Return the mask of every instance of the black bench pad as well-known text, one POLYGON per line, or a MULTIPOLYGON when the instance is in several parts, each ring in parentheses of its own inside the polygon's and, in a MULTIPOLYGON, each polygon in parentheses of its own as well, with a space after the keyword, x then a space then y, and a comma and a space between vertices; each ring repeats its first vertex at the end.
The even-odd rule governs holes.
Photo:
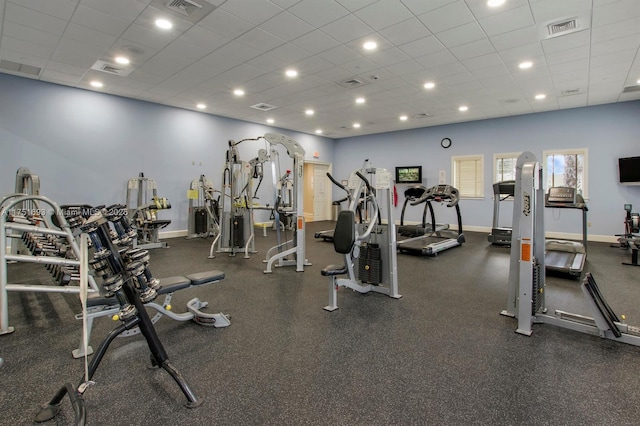
POLYGON ((338 265, 332 264, 327 266, 321 270, 321 275, 326 276, 335 276, 345 274, 349 271, 346 265, 338 265))
POLYGON ((224 279, 225 275, 224 272, 217 270, 206 271, 187 275, 186 278, 190 280, 192 285, 196 286, 224 279))

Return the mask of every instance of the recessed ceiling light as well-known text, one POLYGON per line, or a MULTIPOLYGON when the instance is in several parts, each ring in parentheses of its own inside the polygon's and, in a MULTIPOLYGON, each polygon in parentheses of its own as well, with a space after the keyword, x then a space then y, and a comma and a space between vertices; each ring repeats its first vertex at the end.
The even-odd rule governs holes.
POLYGON ((172 24, 170 20, 160 18, 155 21, 155 25, 160 28, 163 29, 170 29, 172 28, 172 24))
POLYGON ((407 121, 408 120, 408 116, 404 115, 401 115, 399 118, 399 120, 403 121, 407 121))
POLYGON ((244 90, 240 89, 236 89, 233 91, 234 95, 239 96, 243 96, 245 94, 244 90))
POLYGON ((202 103, 199 103, 196 105, 198 109, 204 109, 206 108, 206 104, 202 103))
POLYGON ((506 0, 488 0, 487 2, 487 6, 492 7, 496 7, 500 6, 504 4, 506 0))
POLYGON ((468 110, 468 106, 463 106, 465 105, 459 107, 459 111, 464 112, 468 110))
POLYGON ((103 83, 98 81, 91 81, 90 84, 93 87, 99 88, 103 87, 103 83))
POLYGON ((358 104, 362 104, 366 102, 365 98, 361 97, 357 98, 356 98, 355 102, 358 104))
POLYGON ((312 114, 313 116, 315 112, 313 111, 315 110, 310 109, 306 109, 308 110, 305 110, 305 114, 311 116, 312 114))
POLYGON ((324 132, 320 129, 316 129, 315 132, 317 134, 321 134, 324 132))
POLYGON ((532 67, 533 63, 530 61, 525 61, 521 63, 517 66, 521 69, 527 69, 532 67))
POLYGON ((361 127, 360 123, 355 122, 354 124, 353 122, 353 128, 359 128, 361 127))
POLYGON ((546 98, 546 95, 544 94, 538 94, 534 96, 536 100, 541 100, 546 98))
POLYGON ((435 87, 435 83, 431 82, 426 82, 428 83, 425 83, 423 87, 426 89, 431 89, 435 87))
POLYGON ((121 56, 119 56, 115 58, 115 62, 116 62, 119 64, 126 65, 130 63, 130 61, 128 58, 121 56))
POLYGON ((298 73, 295 69, 288 69, 285 71, 285 75, 288 77, 295 77, 299 74, 298 73))
POLYGON ((638 79, 636 83, 639 84, 640 84, 640 79, 638 79))
POLYGON ((269 118, 265 121, 267 121, 267 123, 272 124, 276 121, 275 120, 271 118, 269 118))
POLYGON ((377 48, 377 43, 374 41, 368 41, 363 44, 363 48, 366 50, 373 50, 377 48))

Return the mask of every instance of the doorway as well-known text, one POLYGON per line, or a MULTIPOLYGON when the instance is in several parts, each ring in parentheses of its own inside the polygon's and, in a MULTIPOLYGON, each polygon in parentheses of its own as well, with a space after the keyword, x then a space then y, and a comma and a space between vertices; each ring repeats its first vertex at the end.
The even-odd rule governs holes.
POLYGON ((331 220, 332 184, 326 174, 331 172, 331 163, 311 162, 304 161, 304 187, 303 191, 304 195, 304 216, 306 222, 331 220))

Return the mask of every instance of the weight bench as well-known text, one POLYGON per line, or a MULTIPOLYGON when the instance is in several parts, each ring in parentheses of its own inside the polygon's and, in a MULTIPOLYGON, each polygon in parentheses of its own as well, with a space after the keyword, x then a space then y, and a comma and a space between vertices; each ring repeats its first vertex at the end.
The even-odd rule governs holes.
MULTIPOLYGON (((199 310, 208 306, 208 302, 203 302, 196 298, 191 299, 187 304, 187 312, 181 313, 172 313, 170 304, 173 293, 185 289, 215 283, 224 279, 225 274, 217 269, 183 276, 177 276, 160 279, 160 286, 157 290, 157 296, 165 295, 163 303, 159 304, 153 301, 146 303, 145 307, 152 308, 158 311, 151 320, 154 325, 163 315, 178 321, 187 321, 192 320, 201 325, 219 328, 230 326, 230 316, 221 313, 211 314, 199 310)), ((90 338, 94 318, 106 316, 114 317, 121 309, 115 297, 105 297, 91 292, 87 299, 87 339, 90 338)), ((79 358, 85 355, 81 338, 79 348, 72 351, 73 358, 79 358)), ((119 334, 123 337, 135 335, 141 332, 137 327, 119 334)), ((86 355, 93 353, 93 349, 88 345, 86 355)), ((82 313, 75 315, 76 319, 82 320, 82 313)))

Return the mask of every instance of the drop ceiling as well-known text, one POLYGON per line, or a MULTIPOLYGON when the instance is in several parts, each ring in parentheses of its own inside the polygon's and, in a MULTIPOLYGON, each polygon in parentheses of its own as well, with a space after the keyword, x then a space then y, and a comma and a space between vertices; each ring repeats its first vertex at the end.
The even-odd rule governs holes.
POLYGON ((276 127, 308 133, 321 129, 325 137, 338 138, 640 99, 640 0, 507 0, 501 7, 489 8, 486 0, 179 0, 0 0, 0 72, 88 90, 259 123, 272 119, 276 127), (171 30, 161 30, 153 23, 161 16, 174 22, 171 30), (131 58, 127 66, 113 62, 119 54, 131 58), (377 49, 368 52, 362 47, 365 41, 376 41, 377 49), (285 70, 292 68, 299 72, 296 78, 286 77, 285 70), (104 86, 96 90, 89 83, 99 79, 104 86), (518 68, 523 60, 533 63, 529 69, 518 68), (238 98, 232 92, 240 88, 246 93, 238 98), (432 90, 423 87, 426 82, 436 83, 432 90), (187 6, 197 12, 184 15, 187 6), (541 100, 534 99, 539 93, 547 96, 541 100), (314 115, 305 114, 306 109, 314 109, 314 115), (360 96, 365 103, 354 102, 360 96))

